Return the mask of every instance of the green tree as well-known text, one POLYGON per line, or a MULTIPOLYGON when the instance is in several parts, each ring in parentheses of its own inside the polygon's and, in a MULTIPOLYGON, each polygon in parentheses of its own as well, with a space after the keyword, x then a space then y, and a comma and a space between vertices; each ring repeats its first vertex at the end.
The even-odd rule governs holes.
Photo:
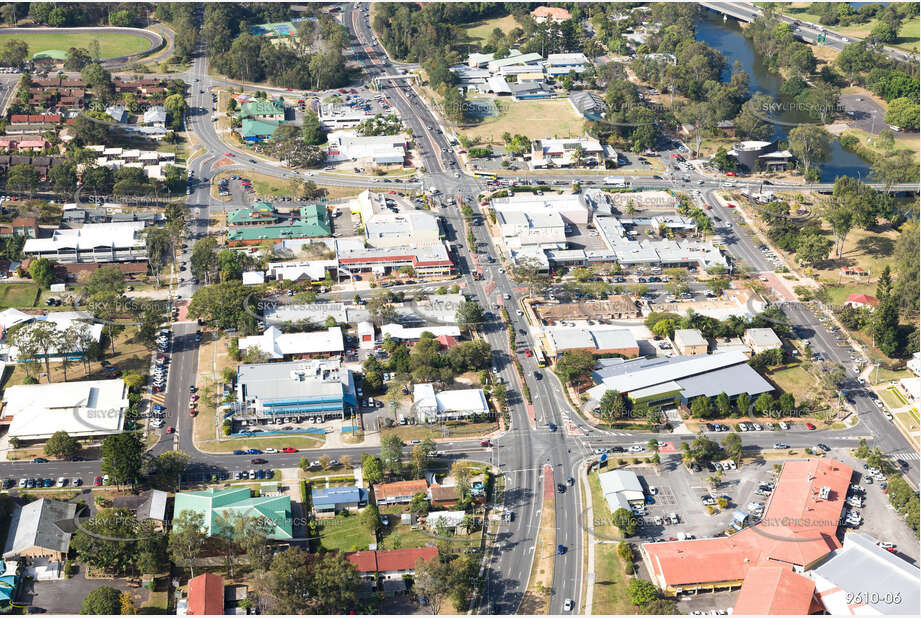
POLYGON ((386 469, 392 473, 399 472, 402 465, 402 457, 403 443, 399 436, 395 435, 391 435, 384 438, 381 442, 381 458, 386 469))
POLYGON ((103 440, 101 449, 102 457, 102 463, 101 468, 104 474, 110 475, 116 484, 134 484, 139 481, 143 462, 144 445, 136 433, 122 433, 108 436, 103 440))
POLYGON ((576 351, 572 352, 565 352, 557 361, 554 367, 555 371, 562 381, 569 383, 574 383, 581 380, 587 379, 595 365, 595 358, 590 352, 582 351, 576 351))
POLYGON ((914 131, 919 128, 919 103, 910 99, 905 97, 900 97, 889 102, 885 116, 885 123, 902 128, 903 130, 914 131))
POLYGON ((305 143, 311 145, 319 145, 323 144, 327 141, 326 130, 320 122, 316 113, 310 111, 306 111, 303 116, 303 121, 301 135, 305 143))
POLYGON ((801 125, 792 129, 788 135, 788 142, 791 151, 804 166, 807 179, 811 178, 811 173, 813 166, 827 161, 830 155, 832 137, 824 128, 811 125, 801 125))
POLYGON ((692 400, 690 407, 690 412, 693 418, 702 419, 712 418, 713 410, 711 401, 709 397, 702 395, 692 400))
POLYGON ((456 320, 459 326, 466 328, 477 327, 485 321, 483 308, 477 302, 466 300, 460 304, 456 313, 456 320))
POLYGON ((104 586, 100 586, 90 592, 82 602, 80 613, 82 615, 119 615, 121 612, 120 591, 115 588, 104 586))
POLYGON ((628 590, 630 597, 632 603, 637 606, 642 606, 655 601, 659 598, 659 594, 657 588, 649 581, 637 578, 631 578, 628 584, 628 590))
POLYGON ((722 442, 722 446, 728 457, 732 459, 737 463, 741 460, 742 454, 742 444, 741 437, 736 432, 729 432, 722 442))
POLYGON ((114 266, 104 266, 94 271, 89 278, 85 291, 87 295, 91 297, 101 293, 108 293, 113 292, 120 295, 125 291, 125 278, 123 273, 118 267, 114 266))
POLYGON ((362 473, 364 479, 371 485, 379 483, 383 480, 383 464, 380 458, 363 452, 361 459, 362 473))
POLYGON ((774 398, 769 392, 760 394, 755 403, 755 409, 760 415, 764 416, 773 410, 775 403, 774 398))
POLYGON ((189 569, 191 577, 195 577, 195 563, 204 550, 208 539, 203 513, 183 509, 173 521, 168 540, 168 552, 171 560, 178 565, 182 565, 189 569))
POLYGON ((29 193, 30 197, 38 187, 41 179, 41 177, 38 170, 27 164, 18 164, 11 167, 7 172, 6 185, 9 190, 13 191, 29 193))
POLYGON ((613 389, 605 392, 601 399, 599 409, 599 413, 602 419, 609 423, 625 418, 628 412, 626 403, 622 394, 618 391, 613 389))
POLYGON ((624 508, 619 508, 612 514, 612 522, 621 532, 626 537, 630 537, 636 534, 637 530, 637 522, 635 517, 632 512, 624 508))
POLYGON ((369 504, 360 514, 362 525, 372 534, 376 534, 377 532, 382 526, 379 510, 376 504, 369 504))
POLYGON ((78 440, 70 435, 65 431, 59 430, 52 435, 45 444, 44 449, 46 455, 54 457, 69 458, 74 456, 81 450, 81 446, 78 440))
POLYGON ((744 392, 739 394, 736 398, 736 408, 739 414, 742 415, 748 414, 750 405, 750 396, 744 392))
POLYGON ((811 266, 815 266, 827 259, 833 245, 832 241, 817 233, 812 232, 802 235, 797 242, 796 257, 800 262, 811 266))
POLYGON ((889 296, 880 300, 880 303, 873 312, 871 323, 871 329, 876 345, 886 356, 894 357, 900 348, 898 311, 894 299, 889 296))
POLYGON ((715 405, 720 417, 725 417, 730 415, 731 411, 731 404, 730 400, 728 396, 725 392, 721 392, 715 399, 715 405))

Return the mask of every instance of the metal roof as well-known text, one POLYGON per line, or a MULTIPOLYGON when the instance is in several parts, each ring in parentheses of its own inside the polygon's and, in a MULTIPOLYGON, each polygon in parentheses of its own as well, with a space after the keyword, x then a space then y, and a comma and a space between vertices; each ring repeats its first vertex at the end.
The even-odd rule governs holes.
POLYGON ((627 393, 670 381, 683 379, 747 362, 747 356, 741 352, 727 352, 722 354, 686 356, 658 359, 642 366, 631 372, 605 378, 601 384, 590 391, 592 398, 599 400, 605 391, 615 389, 622 393, 627 393))
POLYGON ((688 400, 701 395, 709 397, 713 397, 725 391, 729 397, 733 397, 743 392, 753 396, 774 390, 773 386, 769 383, 748 364, 744 363, 682 379, 676 381, 682 390, 682 396, 688 400))

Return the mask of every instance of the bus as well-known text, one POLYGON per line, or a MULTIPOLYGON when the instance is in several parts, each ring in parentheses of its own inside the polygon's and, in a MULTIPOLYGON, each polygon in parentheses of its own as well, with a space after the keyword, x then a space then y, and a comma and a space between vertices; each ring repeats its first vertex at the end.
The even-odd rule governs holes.
POLYGON ((487 178, 495 181, 498 177, 496 173, 485 171, 474 171, 473 173, 475 177, 487 178))
POLYGON ((546 367, 546 358, 543 352, 540 348, 534 348, 534 355, 537 362, 538 367, 546 367))

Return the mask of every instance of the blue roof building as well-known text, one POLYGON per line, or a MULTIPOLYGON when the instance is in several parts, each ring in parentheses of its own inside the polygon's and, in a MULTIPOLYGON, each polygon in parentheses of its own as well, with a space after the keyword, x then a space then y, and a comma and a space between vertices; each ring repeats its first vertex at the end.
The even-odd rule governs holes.
POLYGON ((312 502, 314 509, 318 514, 325 513, 334 513, 341 510, 358 509, 368 504, 368 491, 364 488, 352 486, 353 487, 342 487, 320 488, 312 490, 312 502))

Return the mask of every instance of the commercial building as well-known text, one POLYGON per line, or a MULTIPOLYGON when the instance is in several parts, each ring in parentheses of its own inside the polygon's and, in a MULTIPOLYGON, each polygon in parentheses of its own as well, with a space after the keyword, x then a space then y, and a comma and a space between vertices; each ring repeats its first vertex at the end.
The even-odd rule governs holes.
POLYGON ((419 480, 402 481, 377 484, 373 486, 375 501, 378 505, 389 504, 408 504, 416 494, 424 494, 428 499, 428 486, 425 479, 417 479, 419 480))
POLYGON ((351 273, 371 272, 380 275, 385 275, 404 266, 410 266, 419 278, 449 276, 454 273, 455 267, 443 243, 427 246, 401 246, 386 248, 368 248, 361 245, 348 245, 342 242, 337 242, 339 270, 351 273))
POLYGON ((366 243, 370 247, 374 248, 423 247, 429 247, 441 244, 440 231, 437 218, 425 212, 410 211, 395 213, 378 213, 364 221, 366 243))
POLYGON ((277 363, 241 364, 237 370, 237 402, 234 411, 234 419, 257 423, 303 421, 309 418, 347 418, 358 408, 354 379, 351 371, 342 367, 337 359, 312 360, 277 363))
POLYGON ((557 53, 548 55, 545 62, 546 72, 551 75, 565 75, 573 71, 580 73, 584 71, 589 61, 587 57, 581 53, 557 53))
POLYGON ((488 62, 486 66, 489 71, 494 74, 500 71, 502 68, 512 66, 532 65, 537 69, 542 58, 541 54, 537 53, 523 53, 525 54, 512 55, 499 59, 493 59, 488 62))
POLYGON ((345 105, 321 104, 317 110, 318 118, 322 125, 329 130, 336 130, 352 128, 358 125, 372 117, 370 112, 367 113, 357 108, 351 107, 345 105))
MULTIPOLYGON (((610 259, 624 266, 693 267, 703 271, 711 267, 718 266, 727 268, 728 264, 718 248, 711 243, 692 240, 648 240, 638 241, 628 234, 623 225, 616 217, 594 217, 594 225, 611 255, 610 259)), ((618 195, 634 195, 632 194, 614 194, 618 195)))
POLYGON ((576 303, 561 303, 531 304, 541 320, 552 325, 559 320, 619 320, 639 318, 642 312, 629 295, 611 295, 605 300, 588 300, 576 303))
POLYGON ((302 281, 319 281, 325 279, 330 272, 336 280, 338 272, 338 261, 334 259, 320 259, 316 260, 269 263, 268 268, 268 276, 269 280, 302 281))
POLYGON ((37 258, 43 257, 61 263, 147 262, 147 247, 143 236, 144 222, 130 222, 89 224, 77 229, 57 229, 50 238, 29 238, 23 248, 23 252, 30 257, 37 258))
POLYGON ((489 408, 482 389, 461 389, 436 392, 433 384, 415 384, 413 391, 413 408, 422 423, 431 423, 468 418, 474 414, 485 415, 489 413, 489 408))
POLYGON ((301 239, 327 237, 331 235, 331 225, 327 208, 320 204, 308 204, 299 209, 299 219, 292 219, 286 222, 266 225, 256 225, 238 226, 228 232, 227 240, 228 246, 235 246, 258 245, 267 240, 279 241, 289 239, 301 239))
POLYGON ((573 224, 587 224, 591 219, 591 214, 585 198, 582 194, 561 194, 551 193, 540 195, 532 193, 518 193, 508 197, 494 198, 491 202, 491 206, 495 211, 497 216, 501 213, 519 212, 531 215, 556 213, 562 217, 565 222, 573 224))
POLYGON ((62 502, 45 498, 41 498, 22 506, 13 500, 8 529, 3 555, 3 560, 14 559, 48 559, 58 561, 66 559, 72 534, 76 531, 76 503, 62 502))
POLYGON ((555 212, 545 212, 497 211, 496 220, 503 238, 505 245, 511 249, 518 249, 528 246, 537 246, 543 249, 554 248, 563 248, 567 247, 566 236, 566 224, 560 214, 555 212))
POLYGON ((328 153, 327 160, 332 162, 356 160, 370 161, 378 165, 403 165, 406 156, 407 138, 403 135, 360 136, 352 132, 338 131, 328 134, 328 153))
POLYGON ((261 496, 253 497, 248 487, 225 489, 211 489, 199 491, 180 492, 175 495, 173 514, 174 521, 185 511, 202 514, 206 532, 209 537, 219 534, 226 527, 233 526, 233 516, 255 517, 269 526, 267 538, 271 540, 289 540, 293 538, 290 496, 261 496))
POLYGON ((624 359, 602 359, 599 363, 600 368, 593 372, 593 378, 599 383, 588 391, 590 398, 599 402, 607 390, 616 390, 629 396, 634 403, 643 403, 650 406, 671 405, 677 396, 681 402, 686 404, 697 396, 715 397, 724 391, 731 399, 744 392, 754 399, 762 393, 772 391, 773 387, 747 363, 748 356, 741 352, 729 352, 721 354, 651 358, 624 359))
POLYGON ((255 202, 247 206, 230 211, 227 215, 227 224, 233 226, 261 226, 279 223, 280 218, 280 214, 271 202, 255 202))
POLYGON ((606 105, 603 98, 599 95, 588 91, 575 91, 569 95, 568 100, 576 112, 588 120, 595 121, 601 120, 606 110, 606 105))
POLYGON ((620 508, 631 509, 631 507, 643 505, 645 501, 645 493, 635 472, 628 470, 613 470, 599 474, 599 480, 602 493, 612 513, 620 508))
POLYGON ((73 437, 81 438, 103 436, 120 433, 123 429, 125 411, 129 404, 127 396, 128 390, 123 380, 118 379, 10 386, 4 390, 2 419, 0 424, 9 423, 7 435, 23 441, 35 441, 46 440, 57 431, 65 431, 73 437))
POLYGON ((264 354, 271 360, 293 360, 307 358, 314 358, 341 355, 344 351, 344 342, 341 327, 331 327, 325 330, 297 333, 284 333, 275 326, 268 326, 262 334, 239 339, 238 345, 241 352, 255 348, 264 354))
POLYGON ((62 350, 55 345, 43 351, 36 351, 32 359, 21 359, 21 352, 7 335, 9 330, 15 326, 23 325, 21 329, 27 331, 40 324, 53 326, 56 331, 60 333, 70 329, 81 334, 87 341, 100 342, 104 325, 100 323, 95 323, 91 313, 76 311, 53 312, 45 315, 31 315, 13 308, 0 312, 0 362, 19 363, 25 360, 44 360, 61 361, 63 357, 73 360, 83 358, 87 345, 82 341, 74 341, 72 349, 62 350))
POLYGON ((539 99, 552 97, 555 92, 541 80, 520 80, 520 81, 509 83, 508 87, 511 95, 517 100, 539 99))
POLYGON ((603 161, 605 157, 604 147, 595 139, 583 137, 584 138, 558 139, 539 139, 532 142, 530 165, 532 169, 548 167, 566 167, 579 166, 590 160, 594 160, 599 163, 603 161), (581 149, 582 162, 574 160, 577 149, 581 149))
POLYGON ((250 118, 249 119, 279 123, 285 121, 285 108, 283 100, 259 99, 257 98, 242 104, 238 116, 242 119, 250 118))
POLYGON ((406 327, 401 324, 386 324, 381 326, 381 339, 388 337, 396 341, 403 342, 414 342, 419 340, 424 333, 430 333, 435 337, 448 336, 456 338, 460 338, 461 334, 460 330, 457 326, 445 325, 438 326, 406 327))
POLYGON ((817 596, 814 582, 808 578, 795 572, 790 565, 766 564, 750 567, 743 581, 733 609, 733 614, 744 615, 806 615, 823 613, 823 604, 817 596))
POLYGON ((840 547, 836 534, 853 472, 852 468, 836 460, 812 459, 785 462, 762 522, 729 536, 672 542, 646 543, 642 545, 642 557, 653 582, 669 596, 685 592, 701 592, 721 588, 741 586, 753 567, 766 566, 785 567, 799 573, 813 569, 831 552, 840 547))
POLYGON ((782 343, 780 339, 771 328, 752 328, 745 331, 743 337, 743 341, 751 350, 754 355, 765 351, 782 348, 782 343))
POLYGON ((727 154, 737 159, 740 165, 749 170, 784 170, 793 160, 793 155, 789 150, 778 151, 778 141, 758 141, 754 140, 740 142, 734 145, 727 154))
POLYGON ((867 534, 856 532, 846 532, 842 546, 831 553, 827 560, 806 574, 814 583, 817 595, 828 613, 832 615, 919 615, 921 611, 921 584, 921 571, 915 566, 879 546, 878 541, 867 534))
POLYGON ((553 358, 557 358, 564 353, 570 351, 587 351, 593 354, 618 354, 629 358, 636 357, 639 353, 638 343, 630 330, 621 328, 599 327, 571 327, 553 326, 545 329, 548 355, 553 358))
POLYGON ((258 120, 250 118, 243 118, 240 131, 240 135, 246 142, 253 143, 265 140, 271 137, 280 125, 280 123, 263 120, 258 120))
POLYGON ((699 330, 695 329, 678 329, 674 331, 673 342, 677 351, 682 355, 689 356, 707 354, 708 350, 708 343, 699 330))
POLYGON ((368 504, 368 493, 365 488, 354 487, 343 487, 313 488, 311 494, 311 501, 314 510, 318 516, 331 516, 338 512, 346 510, 355 511, 368 504))

